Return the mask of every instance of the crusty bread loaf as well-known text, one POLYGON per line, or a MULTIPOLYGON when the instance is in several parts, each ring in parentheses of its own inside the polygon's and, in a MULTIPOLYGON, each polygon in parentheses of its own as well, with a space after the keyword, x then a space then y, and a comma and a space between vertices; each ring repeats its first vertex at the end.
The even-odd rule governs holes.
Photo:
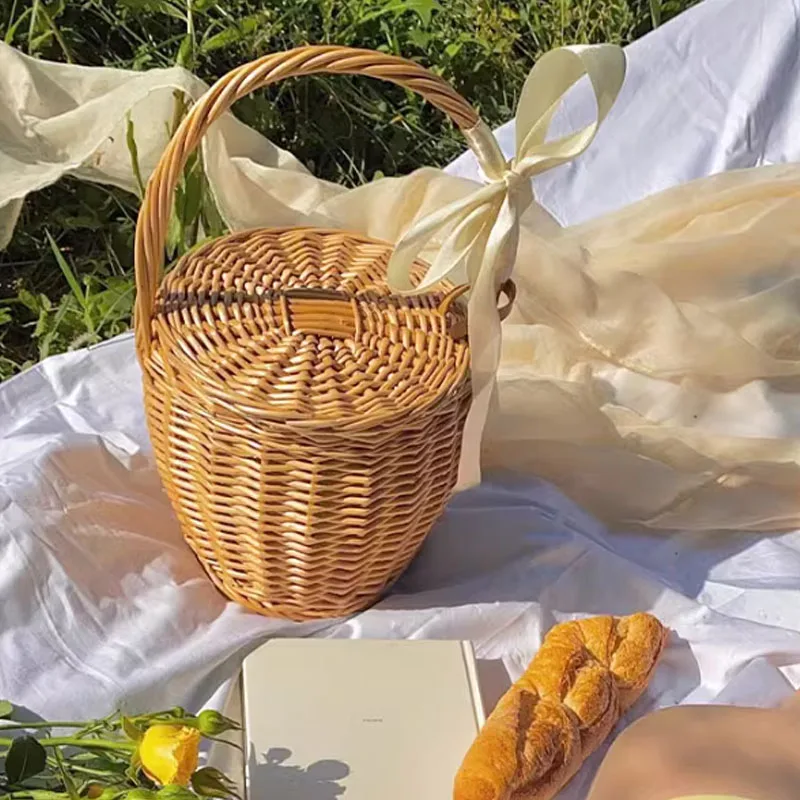
POLYGON ((454 800, 550 800, 577 771, 582 763, 610 732, 624 711, 634 703, 645 689, 666 641, 666 630, 655 617, 644 612, 625 617, 600 616, 558 624, 550 631, 525 673, 500 700, 467 754, 455 779, 454 800))

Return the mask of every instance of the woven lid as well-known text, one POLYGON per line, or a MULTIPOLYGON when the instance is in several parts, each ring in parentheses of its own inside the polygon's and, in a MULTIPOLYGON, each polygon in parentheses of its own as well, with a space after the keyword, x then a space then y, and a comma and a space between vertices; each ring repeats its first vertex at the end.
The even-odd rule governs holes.
POLYGON ((165 278, 159 290, 153 322, 153 338, 161 340, 157 358, 167 358, 162 367, 190 388, 192 384, 227 411, 299 425, 365 427, 378 420, 428 407, 452 391, 466 391, 469 360, 464 312, 456 303, 440 311, 445 292, 417 297, 394 296, 384 281, 392 245, 346 232, 296 228, 259 230, 233 234, 210 242, 186 255, 165 278))

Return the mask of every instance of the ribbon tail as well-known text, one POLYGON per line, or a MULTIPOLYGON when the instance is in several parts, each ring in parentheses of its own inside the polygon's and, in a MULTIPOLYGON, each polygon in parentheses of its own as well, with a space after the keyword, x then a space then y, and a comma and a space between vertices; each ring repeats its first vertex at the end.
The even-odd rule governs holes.
POLYGON ((458 285, 468 283, 474 285, 471 276, 475 274, 474 264, 480 265, 482 257, 496 214, 495 209, 484 205, 473 210, 459 223, 445 240, 426 274, 417 288, 419 292, 431 290, 438 284, 447 279, 458 285))
POLYGON ((499 285, 508 277, 513 269, 519 236, 519 210, 512 196, 506 195, 489 234, 481 262, 470 265, 475 274, 471 278, 472 289, 468 306, 468 330, 470 345, 472 390, 473 398, 465 423, 462 441, 462 453, 458 482, 461 490, 481 482, 480 456, 481 444, 496 385, 496 376, 500 361, 502 340, 501 321, 497 312, 497 294, 499 285))

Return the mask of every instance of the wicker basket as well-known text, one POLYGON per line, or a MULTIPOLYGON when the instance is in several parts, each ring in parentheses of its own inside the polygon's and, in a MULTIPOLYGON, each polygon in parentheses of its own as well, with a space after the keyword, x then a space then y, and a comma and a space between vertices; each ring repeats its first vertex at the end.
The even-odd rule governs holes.
POLYGON ((466 130, 477 123, 477 114, 450 86, 412 62, 374 52, 335 47, 307 47, 266 57, 235 70, 217 82, 191 110, 162 157, 148 185, 136 233, 136 345, 143 371, 146 411, 159 471, 188 543, 216 585, 231 598, 258 612, 297 620, 347 615, 371 605, 408 565, 444 507, 456 482, 463 424, 470 402, 469 359, 464 309, 456 300, 462 289, 443 285, 441 293, 410 298, 393 295, 385 282, 391 245, 348 232, 316 229, 266 229, 228 235, 190 252, 162 279, 165 236, 176 183, 187 160, 210 125, 241 96, 286 77, 318 73, 359 74, 383 78, 419 92, 466 130))

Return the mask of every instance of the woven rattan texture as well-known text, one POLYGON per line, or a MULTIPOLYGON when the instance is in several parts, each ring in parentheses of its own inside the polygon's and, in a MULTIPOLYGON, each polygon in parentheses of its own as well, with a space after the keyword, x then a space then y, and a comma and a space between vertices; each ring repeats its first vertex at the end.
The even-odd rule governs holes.
POLYGON ((432 405, 464 379, 469 362, 466 341, 453 339, 447 330, 459 313, 457 305, 449 315, 436 312, 443 299, 442 294, 408 298, 392 296, 384 281, 390 251, 389 245, 341 232, 312 229, 264 230, 235 234, 209 243, 181 262, 165 279, 158 299, 155 336, 171 370, 181 373, 197 393, 206 394, 226 407, 245 409, 253 417, 285 421, 297 426, 356 430, 372 428, 378 420, 408 415, 432 405), (306 290, 294 298, 291 290, 306 290))
POLYGON ((462 430, 470 400, 465 318, 453 303, 455 293, 414 299, 391 297, 384 280, 390 246, 343 232, 300 230, 257 231, 227 237, 194 251, 162 279, 165 243, 177 184, 188 159, 210 126, 238 100, 253 91, 288 78, 316 74, 354 74, 383 79, 419 93, 466 131, 480 122, 474 109, 448 84, 419 65, 391 55, 334 46, 309 46, 267 56, 233 70, 214 84, 190 110, 162 156, 148 183, 136 230, 135 259, 136 286, 135 325, 137 355, 143 368, 146 414, 160 472, 186 539, 213 580, 228 596, 259 612, 298 620, 345 615, 366 608, 403 571, 443 509, 457 478, 462 430))
POLYGON ((457 479, 462 427, 469 404, 468 346, 447 332, 462 312, 455 306, 441 314, 442 295, 407 298, 392 297, 384 280, 390 245, 339 231, 291 229, 251 231, 217 240, 187 256, 164 280, 156 301, 146 385, 148 419, 160 473, 189 544, 216 584, 230 597, 262 613, 296 619, 347 615, 371 604, 406 567, 444 507, 457 479), (290 297, 297 287, 313 291, 290 297), (336 294, 314 296, 314 289, 336 294))

